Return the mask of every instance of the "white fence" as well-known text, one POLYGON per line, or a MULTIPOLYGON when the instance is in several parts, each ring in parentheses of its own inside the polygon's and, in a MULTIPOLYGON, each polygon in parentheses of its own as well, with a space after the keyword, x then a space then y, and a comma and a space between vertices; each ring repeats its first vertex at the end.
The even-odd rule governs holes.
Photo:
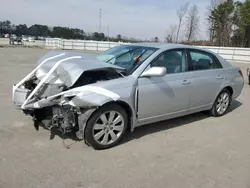
POLYGON ((80 40, 70 40, 54 38, 47 38, 46 40, 46 44, 45 44, 47 48, 58 49, 73 50, 77 50, 96 51, 103 51, 120 44, 126 44, 124 43, 113 42, 99 41, 80 40))
POLYGON ((220 55, 225 59, 229 61, 239 62, 244 63, 250 63, 250 48, 240 48, 226 47, 222 47, 204 46, 199 46, 202 48, 210 50, 220 55))
MULTIPOLYGON (((47 49, 48 48, 55 49, 76 50, 97 51, 103 51, 115 46, 122 44, 127 44, 125 43, 110 42, 98 41, 78 40, 70 40, 54 38, 47 38, 45 44, 47 49)), ((239 62, 246 63, 250 63, 250 48, 241 48, 223 47, 203 46, 199 46, 202 48, 210 50, 220 55, 225 59, 229 61, 239 62)))

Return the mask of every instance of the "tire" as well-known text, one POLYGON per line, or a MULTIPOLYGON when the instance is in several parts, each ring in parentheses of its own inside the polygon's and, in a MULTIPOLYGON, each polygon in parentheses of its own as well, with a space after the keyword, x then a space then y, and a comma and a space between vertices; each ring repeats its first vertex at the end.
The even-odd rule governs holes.
POLYGON ((228 112, 229 106, 230 108, 232 98, 231 94, 228 89, 226 89, 226 88, 222 90, 217 97, 215 101, 211 110, 210 109, 210 114, 215 117, 220 117, 224 115, 228 112))
POLYGON ((102 107, 101 107, 94 112, 87 122, 87 123, 84 134, 85 134, 85 143, 87 143, 92 147, 97 150, 107 149, 113 147, 117 145, 124 135, 127 129, 128 125, 128 116, 126 112, 122 107, 117 104, 110 104, 102 107))

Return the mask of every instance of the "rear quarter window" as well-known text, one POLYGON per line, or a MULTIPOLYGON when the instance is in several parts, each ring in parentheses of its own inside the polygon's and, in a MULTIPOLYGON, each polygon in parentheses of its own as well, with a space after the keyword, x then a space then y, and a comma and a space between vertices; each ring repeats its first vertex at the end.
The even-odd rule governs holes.
POLYGON ((191 67, 193 71, 204 70, 215 69, 222 68, 222 66, 217 58, 212 54, 205 52, 197 50, 189 50, 190 57, 190 61, 191 67))

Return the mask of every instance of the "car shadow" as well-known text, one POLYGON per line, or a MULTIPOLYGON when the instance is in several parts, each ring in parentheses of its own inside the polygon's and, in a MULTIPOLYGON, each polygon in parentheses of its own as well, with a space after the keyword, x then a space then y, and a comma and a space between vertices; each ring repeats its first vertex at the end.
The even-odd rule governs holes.
POLYGON ((67 149, 70 149, 70 147, 80 141, 83 141, 79 139, 78 139, 74 132, 71 132, 64 134, 62 132, 55 128, 49 129, 47 127, 40 123, 37 123, 38 122, 34 121, 34 126, 37 131, 39 131, 40 128, 42 128, 48 131, 50 131, 50 134, 49 139, 54 141, 55 137, 59 137, 64 142, 62 142, 64 147, 67 149), (67 142, 66 144, 66 140, 70 140, 67 142))
POLYGON ((228 112, 229 113, 233 112, 233 111, 243 105, 240 101, 236 100, 235 99, 232 103, 230 108, 228 112))
MULTIPOLYGON (((121 145, 136 139, 139 139, 147 135, 153 134, 159 132, 171 129, 182 126, 211 117, 209 113, 205 112, 201 112, 197 113, 181 117, 164 121, 159 122, 142 126, 135 129, 133 133, 129 134, 126 135, 125 138, 121 141, 119 145, 121 145)), ((57 136, 64 140, 68 139, 72 141, 73 142, 69 145, 65 145, 64 144, 65 148, 69 149, 71 145, 83 140, 79 140, 73 132, 67 133, 68 134, 63 134, 58 130, 54 128, 50 130, 51 135, 50 136, 50 140, 52 140, 57 136)), ((242 104, 242 103, 236 100, 235 102, 234 100, 228 112, 229 113, 233 112, 235 109, 239 108, 242 104)), ((47 130, 49 129, 45 127, 45 126, 41 124, 37 125, 34 121, 34 126, 38 131, 40 127, 41 127, 47 130)))
MULTIPOLYGON (((173 119, 168 120, 155 123, 146 125, 136 128, 135 129, 133 133, 129 134, 124 138, 120 144, 120 145, 131 141, 137 139, 139 139, 145 136, 159 132, 171 129, 178 127, 187 125, 191 123, 205 119, 210 117, 212 116, 208 113, 210 112, 198 112, 200 113, 191 114, 186 116, 180 117, 173 119)), ((233 112, 235 109, 239 108, 242 104, 241 102, 237 101, 233 101, 231 106, 228 112, 229 113, 233 112)))

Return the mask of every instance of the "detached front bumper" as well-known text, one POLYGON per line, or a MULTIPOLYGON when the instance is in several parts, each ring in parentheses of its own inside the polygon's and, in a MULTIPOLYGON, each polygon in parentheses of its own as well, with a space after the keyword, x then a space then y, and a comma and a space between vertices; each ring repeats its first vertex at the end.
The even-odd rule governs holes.
POLYGON ((13 85, 12 92, 12 98, 15 108, 20 109, 21 109, 21 107, 24 103, 31 91, 28 89, 21 87, 16 87, 16 85, 13 85))

